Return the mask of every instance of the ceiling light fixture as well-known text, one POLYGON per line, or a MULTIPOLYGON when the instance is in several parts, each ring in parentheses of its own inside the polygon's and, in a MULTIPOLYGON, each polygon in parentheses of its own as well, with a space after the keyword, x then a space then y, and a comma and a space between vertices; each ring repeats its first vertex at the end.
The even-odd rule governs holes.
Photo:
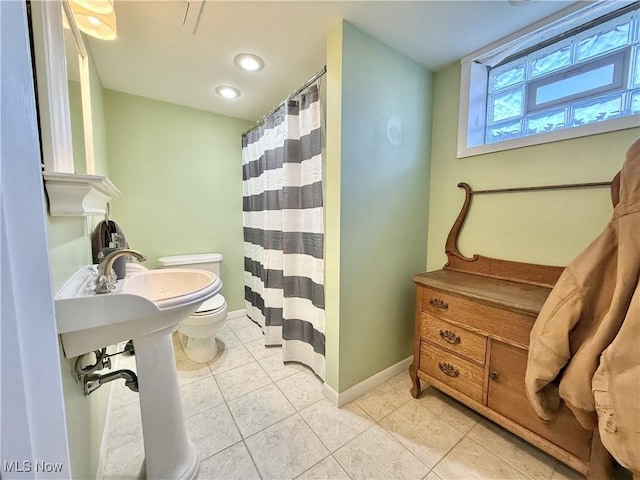
POLYGON ((102 14, 110 14, 113 10, 113 0, 69 0, 73 3, 85 9, 95 13, 102 14))
MULTIPOLYGON (((83 32, 98 39, 107 40, 114 40, 117 36, 117 29, 115 12, 112 8, 110 13, 104 14, 89 10, 83 7, 76 1, 72 1, 70 4, 74 17, 79 29, 83 32)), ((107 2, 94 2, 97 3, 109 3, 107 2)), ((84 3, 95 3, 93 2, 81 2, 84 3)))
POLYGON ((229 86, 218 86, 215 90, 218 94, 228 99, 233 99, 239 97, 242 93, 237 89, 233 87, 229 86))
POLYGON ((264 66, 264 62, 261 58, 256 55, 248 53, 242 53, 234 56, 234 62, 237 67, 243 70, 251 72, 257 71, 261 70, 264 66))

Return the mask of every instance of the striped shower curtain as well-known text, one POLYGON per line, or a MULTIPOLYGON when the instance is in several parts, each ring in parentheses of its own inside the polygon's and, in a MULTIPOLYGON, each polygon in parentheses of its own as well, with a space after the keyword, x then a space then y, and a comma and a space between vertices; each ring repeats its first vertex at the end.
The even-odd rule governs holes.
POLYGON ((243 187, 243 222, 245 262, 245 299, 247 315, 262 327, 266 345, 282 345, 283 361, 294 361, 307 365, 323 380, 325 373, 325 344, 323 226, 322 160, 321 149, 321 115, 317 84, 296 99, 288 99, 258 127, 242 137, 243 187))

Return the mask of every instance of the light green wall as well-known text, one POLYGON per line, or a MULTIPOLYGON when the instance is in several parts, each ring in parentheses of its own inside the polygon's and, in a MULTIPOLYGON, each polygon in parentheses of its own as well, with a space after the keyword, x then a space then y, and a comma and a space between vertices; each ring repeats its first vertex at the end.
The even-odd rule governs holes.
MULTIPOLYGON (((444 250, 446 237, 461 207, 464 197, 462 190, 455 186, 460 182, 466 182, 474 189, 607 181, 613 177, 623 162, 627 148, 640 133, 640 129, 632 129, 460 159, 456 159, 456 148, 460 76, 460 64, 455 64, 435 75, 431 168, 429 227, 427 270, 441 269, 446 261, 444 250)), ((475 253, 511 260, 554 265, 566 265, 600 232, 611 216, 611 203, 608 188, 475 196, 460 239, 460 251, 469 256, 475 253)))
MULTIPOLYGON (((426 260, 429 177, 429 156, 431 140, 432 73, 347 23, 342 22, 340 158, 328 158, 329 181, 336 176, 336 163, 340 164, 339 317, 339 349, 338 384, 331 386, 341 392, 411 355, 415 299, 411 275, 423 270, 426 260)), ((330 51, 334 50, 338 32, 330 34, 330 51)), ((338 132, 333 130, 328 138, 335 142, 338 132)))
POLYGON ((130 247, 141 251, 149 258, 145 265, 154 269, 159 256, 208 252, 223 253, 223 261, 221 275, 224 283, 223 292, 231 311, 244 308, 242 206, 241 133, 250 127, 250 122, 214 114, 203 111, 105 89, 104 93, 110 178, 122 193, 112 201, 112 216, 124 230, 130 247))
POLYGON ((340 339, 340 209, 341 169, 342 87, 342 62, 343 26, 342 21, 330 31, 327 38, 326 109, 326 148, 325 171, 325 344, 326 373, 325 380, 335 391, 339 391, 340 339))
POLYGON ((58 291, 69 278, 79 269, 83 266, 91 263, 91 247, 89 238, 85 232, 85 219, 80 217, 54 217, 48 216, 48 239, 50 262, 54 292, 58 291))

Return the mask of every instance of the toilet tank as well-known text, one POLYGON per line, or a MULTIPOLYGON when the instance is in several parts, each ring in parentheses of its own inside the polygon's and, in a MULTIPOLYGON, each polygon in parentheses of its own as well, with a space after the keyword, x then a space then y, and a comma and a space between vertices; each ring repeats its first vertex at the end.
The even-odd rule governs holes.
POLYGON ((210 271, 220 277, 220 265, 223 258, 221 254, 217 253, 205 253, 201 254, 195 254, 171 256, 166 256, 158 258, 157 262, 158 268, 192 268, 210 271))

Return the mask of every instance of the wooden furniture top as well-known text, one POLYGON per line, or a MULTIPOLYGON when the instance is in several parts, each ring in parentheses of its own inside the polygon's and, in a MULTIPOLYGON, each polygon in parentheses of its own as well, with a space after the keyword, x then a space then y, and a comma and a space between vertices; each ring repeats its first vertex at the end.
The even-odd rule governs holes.
POLYGON ((448 293, 457 294, 479 302, 491 305, 497 305, 506 309, 529 313, 537 316, 552 288, 526 284, 514 281, 498 279, 444 269, 436 271, 414 275, 412 279, 416 284, 431 288, 448 293))

